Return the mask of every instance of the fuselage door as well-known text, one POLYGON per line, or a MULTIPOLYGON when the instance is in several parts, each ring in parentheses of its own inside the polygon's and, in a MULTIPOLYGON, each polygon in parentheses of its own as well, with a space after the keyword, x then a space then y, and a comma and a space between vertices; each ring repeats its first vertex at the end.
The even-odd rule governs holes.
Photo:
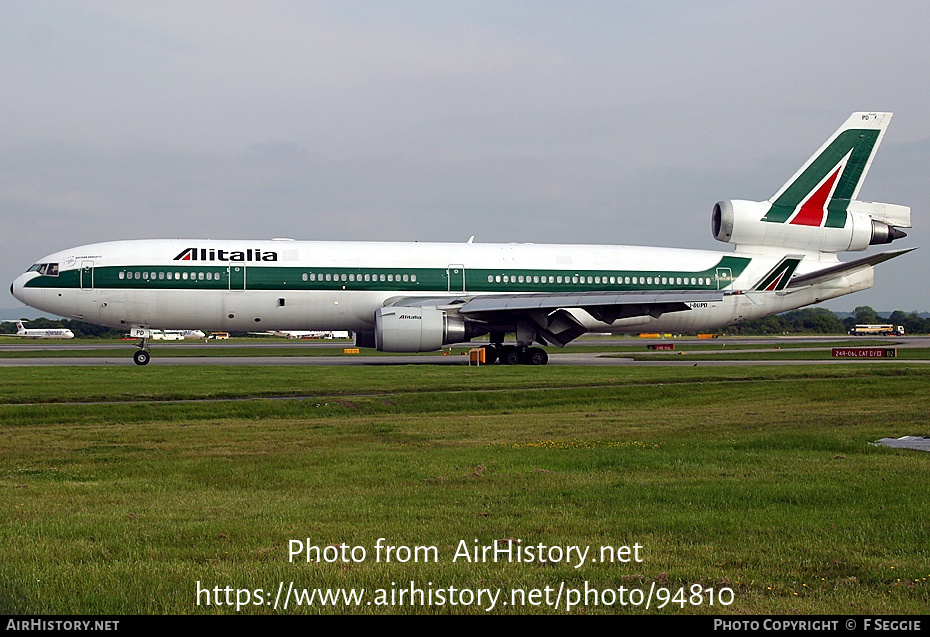
POLYGON ((80 273, 80 281, 81 289, 86 290, 90 290, 94 288, 94 261, 83 261, 80 273))
POLYGON ((733 280, 732 271, 730 267, 718 267, 716 270, 717 289, 720 290, 725 288, 731 284, 733 280))
POLYGON ((229 291, 241 291, 245 290, 246 282, 246 269, 245 264, 230 264, 227 269, 229 282, 229 291))
POLYGON ((465 267, 461 264, 450 264, 447 268, 447 272, 448 292, 460 292, 465 291, 465 267))

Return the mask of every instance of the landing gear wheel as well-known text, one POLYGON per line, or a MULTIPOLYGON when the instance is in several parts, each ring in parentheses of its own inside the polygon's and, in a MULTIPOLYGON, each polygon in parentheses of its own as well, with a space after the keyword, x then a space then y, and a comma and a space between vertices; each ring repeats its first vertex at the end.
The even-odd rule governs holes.
POLYGON ((526 353, 526 364, 535 365, 546 365, 549 357, 546 351, 541 348, 534 347, 528 349, 526 353))
POLYGON ((493 345, 488 345, 483 347, 485 354, 485 364, 494 364, 498 359, 498 348, 493 345))
POLYGON ((135 364, 142 366, 147 365, 150 360, 150 353, 144 350, 140 350, 134 353, 133 357, 135 364))
POLYGON ((521 355, 518 349, 513 346, 504 346, 500 354, 500 360, 502 364, 511 365, 516 365, 521 363, 521 355))

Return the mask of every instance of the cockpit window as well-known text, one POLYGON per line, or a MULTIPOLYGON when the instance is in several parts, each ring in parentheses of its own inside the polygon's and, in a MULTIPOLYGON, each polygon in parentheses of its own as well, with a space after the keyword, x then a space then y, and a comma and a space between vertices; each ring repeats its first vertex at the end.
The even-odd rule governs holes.
POLYGON ((37 272, 42 275, 53 276, 59 276, 59 263, 43 263, 41 264, 36 264, 29 268, 28 272, 37 272))

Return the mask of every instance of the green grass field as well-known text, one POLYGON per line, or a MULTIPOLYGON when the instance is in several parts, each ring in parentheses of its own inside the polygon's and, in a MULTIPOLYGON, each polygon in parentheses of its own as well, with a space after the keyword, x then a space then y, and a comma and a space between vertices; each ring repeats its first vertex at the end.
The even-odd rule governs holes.
MULTIPOLYGON (((128 613, 237 613, 236 606, 198 604, 197 586, 250 590, 240 613, 483 613, 485 604, 369 605, 377 588, 497 589, 508 602, 514 589, 658 589, 691 597, 695 584, 703 591, 700 604, 668 604, 665 608, 580 603, 570 612, 685 613, 924 614, 930 606, 930 505, 926 485, 930 453, 871 446, 877 438, 930 434, 930 369, 855 364, 774 368, 665 368, 392 366, 339 368, 201 367, 0 369, 0 613, 49 614, 128 613), (591 547, 586 563, 471 563, 452 559, 461 540, 472 546, 505 539, 513 544, 591 547), (370 596, 358 605, 272 607, 280 582, 284 588, 363 587, 370 596), (288 562, 291 539, 319 546, 365 547, 367 555, 361 562, 288 562), (375 562, 378 537, 393 545, 435 547, 437 562, 375 562), (595 563, 601 547, 641 544, 642 562, 595 563), (732 590, 732 604, 710 606, 710 591, 732 590)), ((566 613, 564 605, 497 604, 491 612, 566 613)))

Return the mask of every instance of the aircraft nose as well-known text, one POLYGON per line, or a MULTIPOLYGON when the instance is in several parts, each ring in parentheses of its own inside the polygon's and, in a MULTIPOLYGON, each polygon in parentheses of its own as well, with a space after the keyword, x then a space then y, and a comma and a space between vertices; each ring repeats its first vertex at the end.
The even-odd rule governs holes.
POLYGON ((24 281, 25 275, 20 275, 11 283, 10 290, 11 295, 19 301, 24 302, 22 298, 22 292, 24 285, 24 281))

